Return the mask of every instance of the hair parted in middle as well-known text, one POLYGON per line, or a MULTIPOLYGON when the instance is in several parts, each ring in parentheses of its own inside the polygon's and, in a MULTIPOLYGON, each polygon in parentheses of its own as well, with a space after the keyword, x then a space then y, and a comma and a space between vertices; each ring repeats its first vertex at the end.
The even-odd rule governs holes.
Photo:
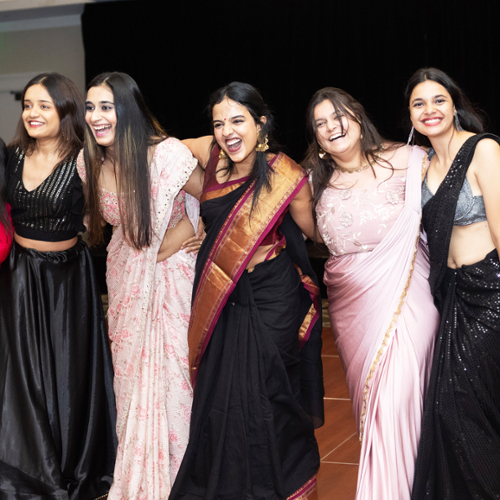
MULTIPOLYGON (((83 146, 85 125, 84 116, 84 103, 82 95, 74 83, 68 78, 58 73, 40 73, 29 81, 24 88, 21 95, 21 105, 24 110, 25 95, 29 88, 35 85, 40 85, 45 88, 53 101, 60 121, 58 152, 61 158, 77 155, 83 146)), ((18 147, 28 155, 32 153, 37 140, 29 136, 21 116, 13 141, 9 145, 10 150, 18 147)))
MULTIPOLYGON (((248 111, 256 123, 261 126, 260 136, 264 139, 267 135, 269 149, 265 152, 261 151, 257 151, 251 176, 255 183, 255 187, 252 204, 252 209, 256 204, 262 188, 270 189, 270 179, 273 172, 267 161, 267 153, 279 153, 279 146, 273 137, 274 127, 274 118, 271 111, 256 88, 249 84, 235 81, 213 92, 209 101, 208 111, 209 119, 212 120, 212 114, 214 106, 222 102, 226 97, 231 100, 245 107, 248 111), (266 123, 261 122, 261 116, 266 117, 266 123)), ((229 157, 228 162, 227 171, 229 175, 234 171, 234 164, 229 157)), ((216 143, 215 136, 211 147, 213 148, 216 143)))
MULTIPOLYGON (((114 163, 119 195, 119 210, 124 232, 130 244, 137 249, 149 246, 152 240, 151 201, 150 197, 151 183, 148 156, 149 147, 163 141, 168 135, 149 110, 135 80, 127 74, 118 72, 106 72, 97 76, 89 83, 87 90, 93 87, 104 86, 112 92, 117 120, 113 150, 113 156, 109 159, 114 163)), ((108 156, 105 148, 97 143, 88 124, 86 128, 84 153, 87 178, 86 198, 89 217, 89 241, 92 246, 103 242, 102 219, 99 208, 99 188, 98 183, 103 160, 108 156)))
MULTIPOLYGON (((428 67, 430 68, 422 68, 416 71, 409 80, 404 93, 405 111, 405 124, 410 131, 411 123, 409 116, 409 110, 411 94, 416 86, 428 80, 433 81, 443 86, 450 95, 454 105, 460 125, 463 129, 470 132, 479 133, 485 132, 484 121, 479 111, 474 108, 464 91, 460 88, 456 82, 443 71, 436 68, 428 67)), ((427 147, 431 146, 429 139, 424 135, 414 129, 415 144, 427 147)))

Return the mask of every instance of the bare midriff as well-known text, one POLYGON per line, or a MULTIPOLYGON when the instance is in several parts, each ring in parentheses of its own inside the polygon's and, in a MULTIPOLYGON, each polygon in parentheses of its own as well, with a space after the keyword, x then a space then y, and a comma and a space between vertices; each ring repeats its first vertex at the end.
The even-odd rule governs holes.
POLYGON ((257 265, 261 263, 266 260, 266 257, 269 252, 275 245, 265 245, 257 248, 248 264, 247 263, 246 269, 248 270, 252 269, 257 265))
POLYGON ((448 257, 448 267, 456 269, 465 265, 471 265, 482 260, 489 253, 495 249, 487 221, 481 221, 465 226, 454 226, 452 232, 448 257))
POLYGON ((20 236, 16 233, 14 233, 14 238, 17 243, 23 247, 26 248, 44 252, 54 252, 63 251, 67 250, 72 247, 77 243, 78 239, 77 237, 67 240, 56 242, 43 241, 39 240, 35 240, 27 238, 20 236))

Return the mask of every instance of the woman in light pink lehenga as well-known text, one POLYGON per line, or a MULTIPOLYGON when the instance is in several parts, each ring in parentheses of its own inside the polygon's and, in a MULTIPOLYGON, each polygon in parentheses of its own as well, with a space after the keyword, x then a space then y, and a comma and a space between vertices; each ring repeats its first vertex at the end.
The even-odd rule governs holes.
POLYGON ((327 88, 316 92, 309 106, 309 123, 314 140, 310 146, 305 166, 311 170, 318 230, 331 255, 325 266, 325 282, 328 290, 329 312, 334 336, 344 368, 362 446, 360 459, 356 500, 409 500, 420 433, 423 403, 428 382, 438 318, 428 284, 429 266, 427 248, 420 235, 420 187, 425 154, 420 148, 384 143, 357 101, 339 89, 327 88))
POLYGON ((109 332, 115 373, 114 385, 118 413, 117 424, 118 450, 110 499, 131 500, 154 500, 167 499, 187 446, 192 398, 189 374, 187 332, 190 314, 195 257, 180 248, 182 242, 193 235, 198 221, 199 203, 183 191, 201 194, 201 177, 194 174, 197 164, 189 150, 176 139, 168 138, 145 107, 135 82, 127 74, 107 73, 94 78, 88 88, 86 120, 89 132, 85 149, 85 162, 81 153, 78 163, 79 171, 86 182, 90 216, 89 229, 91 242, 97 239, 101 217, 115 228, 108 248, 107 271, 109 332), (136 145, 139 152, 130 159, 129 155, 136 145), (146 140, 140 138, 141 128, 145 130, 146 140))

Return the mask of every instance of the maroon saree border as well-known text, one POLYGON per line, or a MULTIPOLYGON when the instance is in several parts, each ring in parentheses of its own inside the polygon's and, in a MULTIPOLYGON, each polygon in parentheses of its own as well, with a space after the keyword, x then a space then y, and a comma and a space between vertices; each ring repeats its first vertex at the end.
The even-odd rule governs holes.
POLYGON ((307 181, 307 173, 292 160, 280 152, 272 163, 274 174, 271 178, 271 191, 263 190, 259 199, 258 208, 251 212, 252 198, 254 183, 250 185, 235 205, 223 225, 210 252, 203 270, 193 304, 188 336, 190 373, 193 387, 196 379, 197 369, 222 311, 252 256, 290 202, 307 181))

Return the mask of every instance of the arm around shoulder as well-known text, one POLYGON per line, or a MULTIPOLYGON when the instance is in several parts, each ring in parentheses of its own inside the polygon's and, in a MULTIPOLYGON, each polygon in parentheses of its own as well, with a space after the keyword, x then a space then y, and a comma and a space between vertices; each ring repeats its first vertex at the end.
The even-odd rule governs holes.
POLYGON ((202 136, 204 137, 185 139, 181 141, 181 142, 188 147, 193 155, 199 162, 201 167, 205 168, 209 161, 210 157, 211 145, 213 140, 213 136, 202 136))

